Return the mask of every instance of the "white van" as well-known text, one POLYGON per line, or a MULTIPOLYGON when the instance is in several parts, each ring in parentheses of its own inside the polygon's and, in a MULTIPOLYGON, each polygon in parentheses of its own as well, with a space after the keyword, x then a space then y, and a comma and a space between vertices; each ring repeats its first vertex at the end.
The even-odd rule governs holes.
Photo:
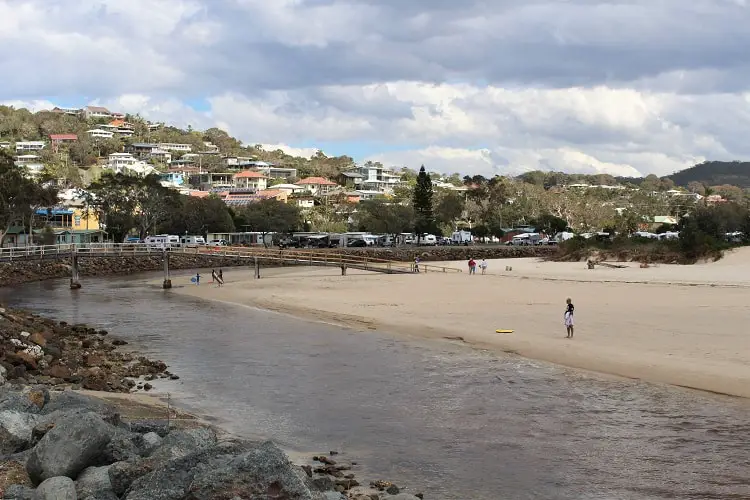
POLYGON ((180 237, 180 245, 190 247, 203 246, 207 244, 203 236, 195 236, 187 235, 180 237))
POLYGON ((466 245, 470 244, 473 240, 471 232, 462 230, 458 231, 452 232, 451 239, 452 243, 460 245, 466 245))
POLYGON ((143 242, 152 248, 174 248, 180 246, 180 238, 175 235, 169 235, 164 234, 160 235, 147 236, 143 242))

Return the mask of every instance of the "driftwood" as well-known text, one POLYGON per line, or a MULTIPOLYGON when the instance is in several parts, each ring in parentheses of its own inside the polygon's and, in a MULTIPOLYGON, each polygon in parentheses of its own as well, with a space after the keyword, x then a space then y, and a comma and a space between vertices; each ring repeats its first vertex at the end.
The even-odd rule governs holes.
POLYGON ((626 268, 629 266, 624 265, 614 264, 606 263, 608 262, 598 261, 588 260, 587 263, 588 269, 595 269, 595 266, 601 266, 609 268, 618 269, 626 268))

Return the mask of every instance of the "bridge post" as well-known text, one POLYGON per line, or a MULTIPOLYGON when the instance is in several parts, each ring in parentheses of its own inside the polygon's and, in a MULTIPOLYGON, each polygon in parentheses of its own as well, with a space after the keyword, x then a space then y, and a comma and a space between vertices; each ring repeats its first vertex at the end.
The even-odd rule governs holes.
POLYGON ((79 277, 79 265, 77 251, 73 246, 71 256, 71 270, 70 289, 74 290, 82 288, 79 277))
POLYGON ((260 278, 260 265, 258 257, 254 257, 255 280, 260 278))
POLYGON ((341 266, 341 270, 342 276, 346 276, 347 272, 347 267, 345 263, 342 263, 341 266))
POLYGON ((169 253, 165 248, 162 253, 163 253, 163 266, 164 276, 163 285, 163 289, 172 289, 172 283, 170 278, 169 269, 169 253))

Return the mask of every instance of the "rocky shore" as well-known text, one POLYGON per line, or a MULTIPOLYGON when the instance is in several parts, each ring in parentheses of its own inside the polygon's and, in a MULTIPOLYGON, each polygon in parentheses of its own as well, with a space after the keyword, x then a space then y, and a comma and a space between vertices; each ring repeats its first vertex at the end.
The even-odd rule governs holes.
POLYGON ((106 330, 97 329, 84 325, 70 325, 64 322, 57 322, 22 310, 10 310, 0 306, 0 386, 7 381, 16 383, 42 385, 52 388, 66 388, 116 392, 128 392, 135 388, 151 389, 149 381, 159 378, 179 378, 167 370, 167 366, 162 361, 154 361, 117 348, 126 344, 122 339, 110 338, 106 330))
POLYGON ((351 471, 357 464, 336 462, 334 452, 313 458, 313 465, 293 465, 281 449, 271 442, 248 441, 220 435, 213 429, 202 425, 183 427, 167 420, 133 419, 123 416, 112 403, 71 391, 54 392, 44 387, 6 388, 0 388, 0 495, 7 500, 258 500, 275 499, 298 500, 417 500, 423 496, 402 493, 396 485, 383 481, 372 482, 369 488, 362 488, 351 471))
POLYGON ((312 500, 415 500, 423 496, 403 493, 398 487, 387 481, 375 481, 366 486, 360 484, 353 471, 357 463, 341 461, 335 452, 314 456, 307 464, 293 465, 283 451, 271 442, 251 442, 220 435, 212 428, 194 423, 185 429, 174 420, 160 419, 124 418, 112 403, 73 391, 79 389, 125 394, 135 389, 150 390, 152 381, 165 378, 177 379, 162 362, 135 355, 122 348, 127 342, 111 337, 106 330, 54 321, 25 311, 0 307, 0 498, 14 500, 257 500, 265 499, 312 500))

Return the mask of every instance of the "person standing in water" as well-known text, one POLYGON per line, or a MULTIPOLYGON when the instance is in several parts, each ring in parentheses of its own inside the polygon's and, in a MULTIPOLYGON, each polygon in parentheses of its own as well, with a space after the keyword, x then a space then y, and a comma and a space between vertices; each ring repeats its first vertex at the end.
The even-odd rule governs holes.
POLYGON ((564 322, 566 327, 567 333, 567 338, 573 338, 574 332, 574 306, 571 299, 567 297, 566 302, 567 306, 564 315, 564 322))

